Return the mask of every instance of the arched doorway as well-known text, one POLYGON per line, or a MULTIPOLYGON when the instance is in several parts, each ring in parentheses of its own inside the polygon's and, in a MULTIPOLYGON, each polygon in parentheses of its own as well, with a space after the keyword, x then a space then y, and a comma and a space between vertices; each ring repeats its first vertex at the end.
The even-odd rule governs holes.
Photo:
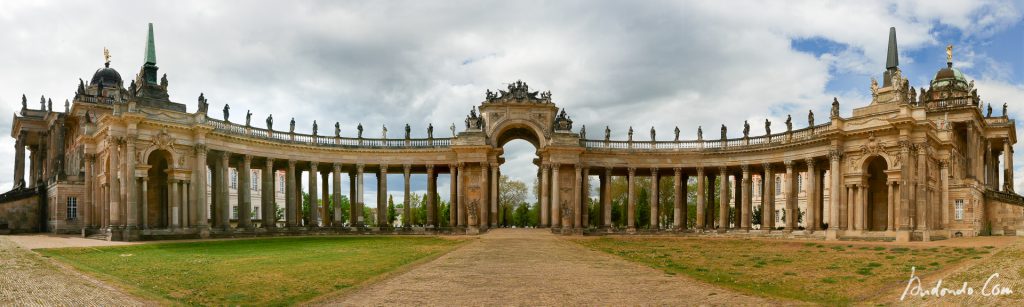
POLYGON ((870 157, 866 162, 865 173, 868 189, 866 213, 867 211, 866 221, 867 229, 873 231, 882 231, 886 230, 888 213, 888 186, 887 188, 888 177, 885 171, 888 169, 885 159, 879 156, 870 157))
POLYGON ((145 196, 147 201, 147 207, 146 212, 148 224, 150 228, 168 228, 171 224, 170 210, 168 198, 168 170, 170 166, 171 157, 170 153, 164 150, 158 150, 151 152, 147 159, 150 167, 147 174, 148 178, 146 185, 147 192, 145 196))
POLYGON ((498 211, 496 215, 497 221, 496 227, 514 227, 519 228, 540 226, 541 205, 540 201, 541 161, 538 152, 542 143, 542 136, 536 128, 524 123, 508 123, 502 127, 497 127, 495 134, 494 143, 498 156, 497 160, 500 164, 499 172, 493 178, 498 181, 498 211))

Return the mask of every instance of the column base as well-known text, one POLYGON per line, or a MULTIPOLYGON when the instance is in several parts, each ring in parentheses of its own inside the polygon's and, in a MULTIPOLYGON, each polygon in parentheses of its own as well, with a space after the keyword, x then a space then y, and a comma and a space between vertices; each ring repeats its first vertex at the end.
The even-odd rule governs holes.
POLYGON ((836 230, 826 230, 825 233, 825 239, 828 241, 834 241, 839 239, 838 231, 836 230))
POLYGON ((896 231, 895 241, 898 242, 910 242, 911 240, 911 231, 907 230, 900 230, 896 231))
POLYGON ((210 237, 210 227, 207 225, 201 225, 197 227, 199 231, 199 234, 200 238, 205 239, 210 237))

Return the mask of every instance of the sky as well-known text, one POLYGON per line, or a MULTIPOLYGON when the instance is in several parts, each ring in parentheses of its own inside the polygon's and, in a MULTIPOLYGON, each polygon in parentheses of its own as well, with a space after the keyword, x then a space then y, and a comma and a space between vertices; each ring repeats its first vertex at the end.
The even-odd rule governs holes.
MULTIPOLYGON (((323 126, 340 121, 343 135, 355 135, 355 126, 361 122, 369 135, 378 134, 382 125, 396 129, 410 123, 413 137, 425 137, 428 123, 441 128, 462 121, 472 107, 483 101, 485 90, 504 88, 507 83, 521 79, 536 90, 551 90, 555 104, 565 109, 576 124, 598 131, 610 126, 613 138, 624 139, 629 126, 644 133, 652 127, 667 137, 677 125, 683 138, 695 138, 697 127, 729 126, 731 137, 738 136, 744 120, 749 120, 757 136, 766 118, 780 125, 788 113, 801 120, 811 109, 826 119, 833 97, 839 98, 842 117, 870 102, 870 78, 882 78, 889 27, 897 27, 901 69, 914 87, 926 86, 937 70, 945 66, 945 45, 954 44, 954 65, 974 81, 983 100, 998 106, 1008 102, 1010 118, 1024 118, 1024 1, 921 1, 319 1, 1 1, 0 15, 0 112, 16 113, 22 93, 28 96, 33 108, 42 94, 59 104, 72 97, 80 77, 87 80, 103 63, 103 47, 110 49, 113 67, 128 81, 142 66, 147 23, 154 23, 158 67, 168 76, 170 97, 195 112, 198 93, 204 93, 214 111, 229 103, 235 115, 250 109, 258 120, 272 112, 280 123, 294 116, 298 130, 308 132, 314 119, 323 126)), ((507 144, 502 174, 532 184, 536 174, 532 144, 518 141, 507 144)), ((14 138, 0 138, 0 161, 14 161, 14 138)), ((11 188, 13 168, 0 167, 0 191, 11 188)), ((391 174, 388 191, 401 201, 401 174, 391 174)), ((1015 185, 1024 192, 1024 163, 1017 163, 1015 185)), ((413 176, 413 191, 425 191, 425 176, 413 176)), ((367 177, 366 200, 373 200, 373 177, 367 177)), ((439 179, 439 193, 447 199, 448 179, 439 179)), ((1 129, 11 129, 11 117, 0 117, 1 129)), ((1014 161, 1024 161, 1024 150, 1018 150, 1014 161)), ((807 124, 795 119, 795 129, 807 124)))

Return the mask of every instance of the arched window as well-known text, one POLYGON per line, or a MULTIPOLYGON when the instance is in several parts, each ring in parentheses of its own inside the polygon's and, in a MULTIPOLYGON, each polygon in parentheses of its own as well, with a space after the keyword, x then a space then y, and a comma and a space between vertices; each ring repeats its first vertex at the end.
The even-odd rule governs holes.
POLYGON ((251 185, 251 189, 254 191, 259 191, 259 172, 256 170, 252 170, 251 173, 250 177, 251 185))
POLYGON ((231 169, 230 174, 230 188, 233 189, 237 189, 238 187, 238 175, 237 170, 233 169, 231 169))

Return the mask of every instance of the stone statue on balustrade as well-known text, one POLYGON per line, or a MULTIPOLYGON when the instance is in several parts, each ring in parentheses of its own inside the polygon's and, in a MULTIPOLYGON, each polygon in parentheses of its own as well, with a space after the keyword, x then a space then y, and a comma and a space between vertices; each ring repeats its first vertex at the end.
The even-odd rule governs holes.
POLYGON ((787 131, 787 133, 792 131, 792 120, 791 115, 787 115, 787 118, 785 122, 787 131))
POLYGON ((627 141, 629 141, 631 142, 633 138, 633 129, 630 125, 628 132, 628 137, 627 141))
POLYGON ((335 133, 334 132, 335 137, 340 137, 340 122, 336 122, 334 126, 335 130, 334 129, 335 133))
POLYGON ((652 126, 650 130, 651 139, 650 139, 652 142, 656 141, 656 132, 654 127, 652 126))
POLYGON ((727 138, 727 129, 726 125, 722 124, 721 127, 721 138, 722 140, 726 140, 727 138))
POLYGON ((430 123, 429 122, 427 131, 428 139, 432 139, 433 137, 433 132, 434 128, 432 125, 432 123, 430 123))
POLYGON ((357 137, 361 139, 364 131, 363 127, 360 122, 357 127, 357 137))
POLYGON ((604 137, 605 142, 610 140, 610 127, 608 126, 606 126, 604 137))
POLYGON ((198 98, 198 112, 203 113, 207 113, 208 109, 208 106, 207 99, 205 98, 203 93, 202 92, 198 98))
POLYGON ((451 133, 452 133, 452 137, 456 137, 456 127, 454 123, 452 123, 450 127, 451 133))
POLYGON ((22 100, 22 110, 27 109, 27 99, 25 95, 23 93, 22 100))
POLYGON ((245 123, 246 127, 250 127, 251 125, 251 119, 252 115, 251 110, 247 110, 246 119, 245 123))
POLYGON ((771 135, 771 123, 769 119, 766 119, 765 122, 765 131, 766 135, 771 135))
POLYGON ((702 126, 698 126, 697 137, 698 141, 702 141, 703 139, 702 126))
POLYGON ((586 139, 586 126, 584 125, 582 125, 580 131, 580 139, 586 139))
POLYGON ((225 104, 224 108, 223 109, 223 117, 225 122, 228 122, 229 120, 229 112, 230 108, 228 104, 225 104))
POLYGON ((679 140, 680 130, 677 125, 674 129, 674 141, 678 142, 679 140))
POLYGON ((293 116, 290 121, 290 126, 289 131, 290 133, 294 133, 295 129, 295 120, 293 116))
POLYGON ((750 128, 749 124, 747 120, 745 120, 744 123, 743 136, 744 138, 748 138, 749 136, 750 128))
POLYGON ((831 108, 831 117, 832 119, 836 119, 840 117, 839 108, 839 103, 836 97, 834 97, 831 108))
POLYGON ((272 114, 271 114, 267 116, 266 123, 267 129, 272 131, 273 129, 273 119, 272 114))
POLYGON ((986 117, 991 117, 992 112, 992 108, 991 103, 988 103, 987 106, 987 110, 986 117))
POLYGON ((314 137, 318 135, 318 125, 316 120, 314 120, 312 127, 312 134, 314 137))
POLYGON ((387 134, 388 130, 386 126, 387 125, 382 124, 382 139, 387 139, 387 134))
POLYGON ((1007 103, 1004 102, 1003 106, 1002 107, 1002 117, 1007 117, 1007 107, 1008 109, 1007 103))
POLYGON ((808 125, 809 127, 813 127, 814 125, 814 117, 813 110, 809 110, 808 117, 808 125))
POLYGON ((407 123, 405 126, 405 139, 410 139, 411 129, 409 124, 407 123))

